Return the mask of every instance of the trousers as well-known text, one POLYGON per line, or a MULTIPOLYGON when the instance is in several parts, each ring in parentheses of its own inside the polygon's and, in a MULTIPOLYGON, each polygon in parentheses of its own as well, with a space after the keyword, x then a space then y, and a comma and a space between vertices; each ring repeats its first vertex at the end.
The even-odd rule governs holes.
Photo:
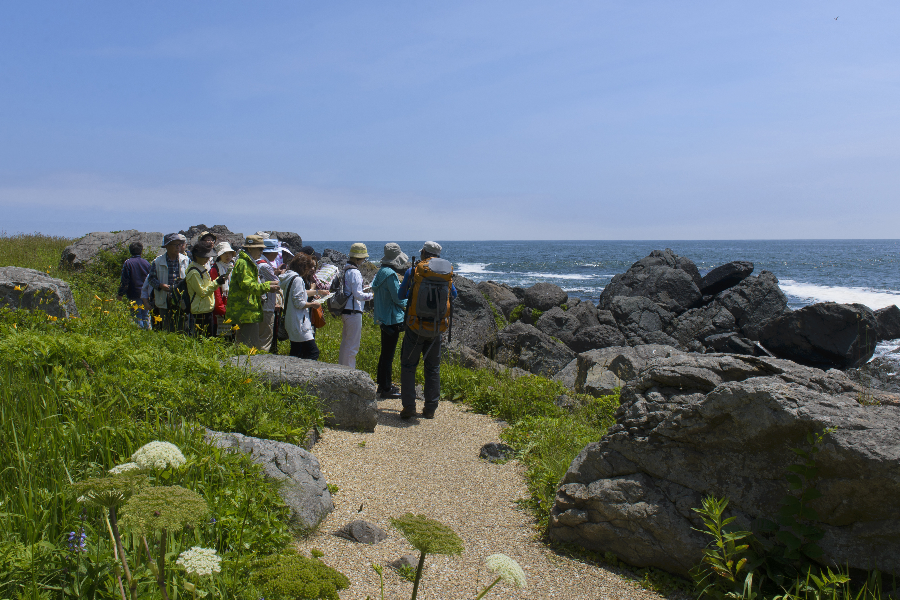
POLYGON ((339 354, 339 364, 356 368, 356 357, 360 347, 362 327, 362 313, 341 314, 343 324, 339 354))
POLYGON ((380 326, 381 332, 381 350, 377 369, 376 378, 377 389, 380 391, 389 391, 392 385, 392 370, 393 362, 400 334, 403 328, 403 324, 387 325, 383 324, 380 326))
POLYGON ((424 375, 424 410, 433 411, 438 405, 440 398, 440 369, 441 335, 431 338, 422 337, 412 332, 407 327, 401 347, 401 402, 404 409, 415 411, 415 374, 420 358, 423 357, 424 375))

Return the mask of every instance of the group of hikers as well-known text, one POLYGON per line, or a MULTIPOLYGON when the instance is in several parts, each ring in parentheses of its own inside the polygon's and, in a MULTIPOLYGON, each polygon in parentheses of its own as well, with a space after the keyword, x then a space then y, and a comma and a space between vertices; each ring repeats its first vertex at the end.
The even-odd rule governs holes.
POLYGON ((397 243, 386 243, 379 269, 370 285, 366 285, 359 268, 370 257, 364 243, 352 243, 346 265, 341 269, 332 264, 320 264, 323 258, 310 246, 303 246, 296 254, 263 232, 247 236, 238 251, 210 231, 203 231, 189 252, 186 237, 176 232, 164 236, 162 253, 151 262, 143 258, 143 244, 134 241, 129 248, 131 256, 123 265, 118 297, 130 300, 136 324, 145 329, 160 329, 197 336, 226 336, 254 351, 278 352, 279 338, 290 340, 290 356, 317 361, 320 353, 315 340, 315 330, 325 325, 324 312, 340 317, 343 325, 338 363, 355 369, 362 333, 362 315, 368 301, 374 304, 374 319, 381 329, 381 350, 377 370, 377 394, 383 398, 401 398, 400 418, 409 419, 416 414, 415 370, 422 359, 425 374, 423 418, 433 418, 440 399, 441 333, 449 328, 452 317, 452 300, 458 294, 452 280, 452 265, 440 257, 442 247, 434 241, 424 242, 418 261, 411 261, 397 243), (392 365, 402 333, 400 388, 392 383, 392 365))

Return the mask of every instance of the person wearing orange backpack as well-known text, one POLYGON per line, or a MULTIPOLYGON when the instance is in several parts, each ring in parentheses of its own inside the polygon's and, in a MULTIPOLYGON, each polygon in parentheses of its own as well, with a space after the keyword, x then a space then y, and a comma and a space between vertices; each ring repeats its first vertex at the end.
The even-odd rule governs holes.
POLYGON ((440 257, 442 249, 438 242, 426 241, 420 252, 420 260, 407 270, 398 293, 399 297, 407 300, 404 337, 401 347, 401 419, 407 420, 416 415, 415 374, 421 355, 424 363, 424 402, 422 416, 427 419, 433 419, 440 400, 440 373, 441 333, 448 329, 452 307, 451 302, 458 294, 452 282, 453 269, 450 262, 440 257))

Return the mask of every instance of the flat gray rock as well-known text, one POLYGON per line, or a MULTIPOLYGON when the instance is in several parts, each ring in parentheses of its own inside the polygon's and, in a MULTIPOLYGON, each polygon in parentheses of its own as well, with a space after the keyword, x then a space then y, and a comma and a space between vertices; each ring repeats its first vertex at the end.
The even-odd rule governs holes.
POLYGON ((261 465, 266 475, 271 478, 283 482, 278 492, 291 511, 291 522, 302 529, 309 530, 317 526, 334 508, 330 493, 316 457, 298 446, 283 442, 255 438, 236 433, 223 433, 207 430, 205 440, 216 447, 248 453, 252 461, 261 465))
POLYGON ((70 287, 67 283, 59 279, 53 278, 43 272, 32 269, 17 267, 0 267, 0 307, 7 307, 11 309, 39 310, 58 318, 67 318, 79 316, 70 287))
POLYGON ((799 461, 791 449, 805 446, 808 433, 835 429, 826 435, 817 457, 820 476, 814 487, 823 495, 811 503, 825 536, 820 543, 827 564, 900 573, 900 408, 894 395, 862 388, 838 370, 823 371, 780 359, 720 354, 680 354, 650 361, 623 389, 614 427, 599 442, 589 444, 572 463, 559 488, 551 515, 549 536, 553 541, 573 543, 598 552, 611 552, 628 563, 641 567, 653 566, 686 576, 690 568, 698 563, 711 537, 694 530, 704 528, 694 510, 706 495, 730 499, 727 515, 736 517, 735 527, 749 530, 757 517, 771 518, 778 511, 782 497, 789 493, 786 469, 799 461))
POLYGON ((141 232, 137 230, 128 230, 115 233, 107 232, 95 232, 87 234, 63 250, 60 260, 60 267, 78 270, 85 266, 90 262, 102 251, 116 252, 123 249, 127 249, 132 242, 141 242, 144 247, 144 252, 160 253, 164 235, 160 232, 141 232))
POLYGON ((625 346, 613 347, 590 351, 579 354, 575 362, 575 380, 573 389, 577 392, 589 394, 595 397, 600 397, 612 394, 616 388, 621 388, 630 380, 636 377, 637 373, 654 359, 664 358, 683 353, 672 346, 651 344, 633 347, 625 346))
POLYGON ((388 538, 388 534, 382 529, 376 525, 363 520, 354 520, 335 532, 335 535, 355 542, 373 545, 388 538))
POLYGON ((576 354, 561 342, 542 332, 533 326, 519 322, 515 322, 504 329, 499 335, 501 345, 498 354, 498 362, 516 366, 532 373, 547 377, 551 377, 560 371, 575 358, 576 354))
POLYGON ((290 356, 264 354, 260 355, 234 357, 230 361, 236 366, 249 368, 252 373, 265 378, 274 386, 285 384, 306 389, 309 393, 317 396, 322 403, 322 410, 326 415, 325 422, 330 426, 374 432, 377 421, 376 386, 368 373, 342 365, 295 358, 290 356))

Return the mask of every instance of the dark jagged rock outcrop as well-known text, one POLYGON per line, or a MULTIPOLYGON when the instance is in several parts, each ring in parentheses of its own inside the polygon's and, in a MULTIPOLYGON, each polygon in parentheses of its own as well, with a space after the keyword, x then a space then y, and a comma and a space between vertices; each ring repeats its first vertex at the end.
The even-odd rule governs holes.
POLYGON ((542 332, 533 326, 519 322, 515 322, 499 333, 499 340, 500 344, 497 356, 497 361, 505 365, 515 366, 535 374, 551 377, 560 371, 575 358, 576 354, 561 342, 542 332))
POLYGON ((890 306, 876 310, 874 312, 877 324, 876 337, 877 341, 891 340, 900 339, 900 308, 896 305, 890 305, 890 306))
POLYGON ((726 309, 719 304, 713 304, 708 306, 689 310, 675 318, 669 328, 668 333, 676 340, 681 347, 690 351, 701 352, 706 344, 707 338, 720 334, 731 333, 737 329, 737 324, 733 315, 726 309))
POLYGON ((138 242, 143 244, 145 253, 160 254, 163 240, 163 234, 159 232, 142 232, 135 230, 127 230, 114 233, 108 232, 94 232, 86 235, 65 248, 61 255, 59 266, 66 269, 79 270, 95 259, 101 251, 116 252, 123 250, 127 250, 131 243, 138 242))
MULTIPOLYGON (((728 516, 737 516, 735 527, 749 530, 757 517, 771 518, 790 489, 786 480, 787 468, 799 461, 790 448, 805 446, 808 433, 830 430, 816 457, 820 477, 814 487, 823 495, 810 504, 820 517, 816 525, 825 532, 820 544, 827 564, 900 573, 900 512, 896 499, 900 494, 900 405, 860 405, 863 389, 837 370, 825 372, 780 359, 712 354, 688 354, 653 360, 623 390, 616 424, 600 442, 589 444, 573 462, 558 489, 548 534, 553 541, 573 543, 598 552, 611 552, 634 566, 653 566, 686 576, 690 568, 698 563, 709 541, 694 509, 706 495, 729 498, 728 516)), ((873 402, 885 402, 886 394, 871 396, 873 402)))
POLYGON ((828 368, 835 367, 843 369, 858 367, 868 361, 874 354, 877 323, 873 312, 862 304, 840 304, 828 302, 810 305, 786 314, 766 324, 759 333, 759 340, 768 350, 778 356, 809 366, 828 368))
POLYGON ((52 317, 61 318, 79 317, 79 314, 70 287, 65 281, 51 277, 43 272, 32 269, 17 267, 0 267, 0 307, 5 307, 10 309, 39 310, 52 317))
POLYGON ((787 299, 778 285, 778 281, 774 274, 764 270, 754 277, 748 277, 735 286, 722 293, 715 299, 715 303, 723 307, 733 315, 739 332, 743 335, 753 340, 759 340, 760 331, 764 325, 789 311, 787 299))
POLYGON ((648 299, 670 313, 679 314, 698 305, 702 298, 699 287, 701 278, 695 264, 688 259, 677 255, 669 249, 663 251, 655 250, 649 255, 633 264, 626 273, 615 276, 602 292, 598 305, 600 309, 612 310, 613 303, 617 297, 638 297, 648 299))
POLYGON ((226 225, 216 225, 209 227, 203 224, 190 226, 187 230, 182 230, 179 232, 187 238, 187 247, 192 248, 199 241, 199 237, 202 232, 207 231, 215 235, 217 242, 228 242, 235 250, 239 250, 244 244, 245 238, 243 233, 237 232, 232 232, 226 225))
POLYGON ((238 451, 248 454, 253 462, 261 465, 266 476, 280 482, 278 491, 285 504, 290 508, 291 514, 290 521, 301 529, 310 530, 316 527, 334 508, 333 502, 317 458, 303 448, 284 442, 255 438, 236 433, 222 433, 206 430, 205 440, 210 444, 220 448, 238 451))
POLYGON ((626 338, 628 345, 634 346, 650 344, 661 344, 677 346, 679 342, 664 332, 670 327, 675 315, 650 299, 645 297, 635 297, 617 296, 609 303, 609 308, 620 330, 626 338))
POLYGON ((682 354, 681 351, 671 346, 652 344, 632 347, 626 346, 613 347, 590 351, 578 354, 574 387, 576 392, 589 394, 596 397, 605 396, 614 393, 615 389, 623 387, 626 383, 637 376, 638 372, 652 360, 682 354))
POLYGON ((699 286, 701 294, 705 296, 709 296, 717 294, 736 285, 751 275, 754 269, 754 263, 745 261, 733 261, 717 267, 713 269, 702 278, 699 286))
POLYGON ((301 236, 295 232, 273 231, 270 234, 276 239, 277 239, 294 254, 298 253, 304 244, 301 236))
POLYGON ((454 284, 457 290, 457 297, 453 302, 452 339, 490 358, 496 355, 498 343, 498 329, 490 303, 484 296, 472 280, 459 276, 454 276, 454 284))
POLYGON ((557 285, 543 282, 539 282, 526 289, 523 302, 527 308, 542 311, 546 311, 566 303, 568 299, 568 294, 557 285))
POLYGON ((484 281, 477 284, 478 289, 501 312, 506 319, 508 319, 512 311, 520 302, 519 298, 513 293, 509 286, 500 285, 492 281, 484 281))

